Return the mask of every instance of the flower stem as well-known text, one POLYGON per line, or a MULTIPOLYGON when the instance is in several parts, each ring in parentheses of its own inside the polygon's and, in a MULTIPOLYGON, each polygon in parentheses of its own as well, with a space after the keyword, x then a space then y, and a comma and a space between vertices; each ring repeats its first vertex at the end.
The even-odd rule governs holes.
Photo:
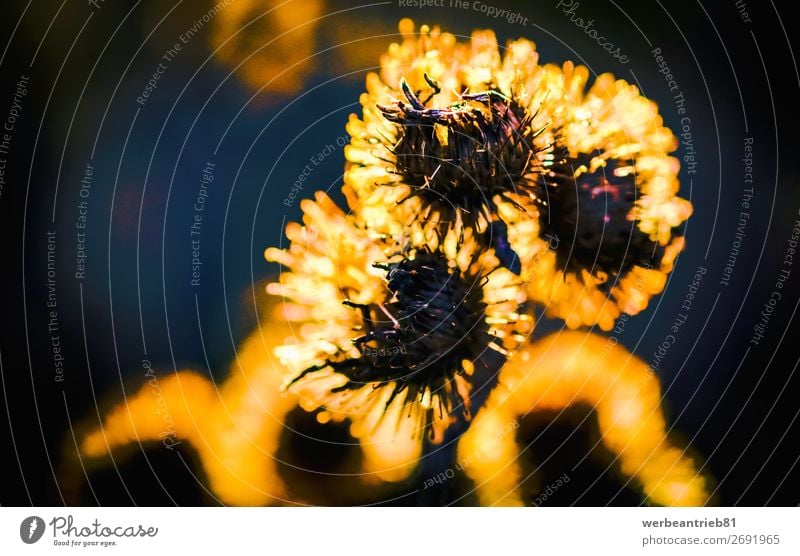
POLYGON ((504 356, 492 349, 487 349, 474 362, 474 372, 471 378, 472 389, 470 393, 470 416, 466 414, 463 405, 453 412, 454 420, 446 430, 442 442, 434 445, 427 437, 423 445, 421 486, 417 503, 422 506, 446 506, 460 503, 464 505, 467 495, 459 488, 465 481, 457 455, 458 441, 470 426, 471 418, 482 408, 491 392, 497 384, 499 372, 506 360, 504 356))

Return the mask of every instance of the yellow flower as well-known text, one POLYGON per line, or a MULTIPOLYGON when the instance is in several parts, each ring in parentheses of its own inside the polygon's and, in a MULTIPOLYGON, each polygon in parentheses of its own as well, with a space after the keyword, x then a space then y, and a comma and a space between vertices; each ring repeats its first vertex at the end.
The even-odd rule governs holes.
POLYGON ((609 74, 599 75, 588 88, 590 70, 567 61, 562 67, 548 65, 539 67, 525 83, 533 104, 540 103, 550 123, 540 139, 555 143, 554 158, 545 161, 537 199, 540 232, 524 271, 529 281, 528 291, 531 298, 546 305, 548 315, 564 319, 570 328, 597 324, 602 330, 610 330, 621 312, 635 314, 646 308, 650 298, 662 291, 676 256, 684 248, 684 240, 674 232, 692 213, 692 204, 678 196, 679 161, 668 154, 677 148, 677 139, 664 125, 655 103, 641 96, 637 87, 609 74))
POLYGON ((537 67, 533 43, 522 40, 501 58, 493 31, 476 31, 468 43, 459 43, 453 35, 423 26, 416 35, 412 21, 400 21, 403 42, 392 44, 381 60, 381 73, 367 75, 367 91, 361 96, 362 117, 351 115, 347 128, 352 140, 345 151, 348 162, 344 183, 352 190, 352 204, 369 228, 392 236, 406 231, 419 242, 428 242, 434 249, 451 228, 461 235, 468 228, 477 242, 496 249, 502 265, 518 273, 516 246, 506 246, 511 230, 506 229, 533 215, 534 188, 549 145, 539 140, 545 124, 538 115, 538 107, 529 104, 519 85, 526 73, 537 67))
POLYGON ((437 442, 448 425, 460 416, 468 420, 472 387, 488 388, 509 350, 520 342, 531 318, 517 314, 517 304, 525 298, 518 277, 500 266, 492 251, 481 249, 466 230, 460 243, 452 230, 435 250, 426 245, 402 244, 357 225, 355 216, 345 214, 321 191, 315 199, 303 201, 304 225, 290 224, 285 231, 291 243, 287 249, 267 248, 266 259, 281 263, 288 269, 266 291, 284 298, 281 317, 297 324, 295 335, 274 351, 290 372, 286 385, 301 398, 304 409, 325 408, 334 420, 351 419, 353 436, 364 437, 384 422, 407 431, 409 420, 417 434, 427 428, 437 442))
POLYGON ((524 505, 519 490, 521 474, 519 451, 514 434, 501 434, 497 431, 514 431, 518 419, 533 411, 557 411, 574 404, 588 404, 595 409, 603 444, 617 456, 622 473, 638 479, 648 499, 655 504, 674 506, 695 506, 707 503, 709 495, 705 479, 685 451, 670 442, 661 404, 659 381, 645 363, 620 346, 599 335, 577 331, 564 331, 520 348, 503 369, 500 384, 460 441, 459 457, 467 474, 475 481, 481 505, 524 505))

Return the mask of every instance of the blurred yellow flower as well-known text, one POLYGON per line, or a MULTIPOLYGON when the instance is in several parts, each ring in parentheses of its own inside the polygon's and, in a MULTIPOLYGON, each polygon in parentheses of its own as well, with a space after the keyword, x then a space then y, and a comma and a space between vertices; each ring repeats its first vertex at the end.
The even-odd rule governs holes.
POLYGON ((519 449, 513 434, 499 435, 497 431, 505 430, 532 411, 561 410, 573 404, 587 404, 595 409, 603 444, 616 455, 622 473, 639 480, 650 503, 669 506, 695 506, 707 503, 709 495, 705 479, 685 451, 670 442, 661 404, 659 381, 645 363, 608 338, 587 332, 564 330, 521 348, 510 360, 501 373, 500 384, 459 443, 459 459, 464 462, 465 471, 475 482, 481 505, 524 505, 518 488, 522 474, 519 462, 519 449))
POLYGON ((193 371, 182 371, 161 377, 151 372, 146 384, 134 395, 121 402, 106 415, 101 426, 88 434, 81 444, 81 452, 87 457, 98 457, 129 444, 169 440, 166 445, 188 441, 197 452, 213 492, 226 504, 257 505, 280 503, 286 496, 285 486, 278 475, 274 454, 277 449, 285 415, 296 404, 296 400, 280 394, 281 371, 273 364, 267 348, 271 336, 285 332, 285 326, 267 325, 263 330, 254 334, 243 344, 231 369, 231 377, 218 387, 207 378, 193 371))
POLYGON ((314 67, 313 58, 318 19, 322 14, 325 0, 237 0, 228 3, 215 15, 211 37, 211 45, 215 52, 216 59, 230 69, 247 85, 253 89, 284 96, 293 95, 301 89, 314 67))

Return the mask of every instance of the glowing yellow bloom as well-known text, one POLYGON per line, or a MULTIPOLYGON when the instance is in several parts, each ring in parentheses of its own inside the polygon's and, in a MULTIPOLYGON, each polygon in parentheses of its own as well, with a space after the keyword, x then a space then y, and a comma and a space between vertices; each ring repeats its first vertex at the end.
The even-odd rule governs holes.
POLYGON ((416 35, 412 21, 406 19, 400 22, 403 42, 392 44, 381 60, 381 74, 370 73, 366 81, 367 91, 361 96, 362 117, 351 115, 347 130, 352 139, 346 150, 348 165, 344 181, 352 190, 351 204, 369 228, 392 236, 405 231, 417 240, 435 247, 450 230, 471 230, 476 242, 496 248, 502 264, 514 271, 519 263, 506 245, 509 226, 516 226, 533 206, 534 190, 541 162, 548 145, 539 140, 544 123, 537 115, 538 107, 531 106, 517 88, 521 74, 536 65, 536 56, 531 42, 523 41, 502 59, 493 31, 476 31, 468 43, 459 43, 453 35, 423 26, 416 35))
MULTIPOLYGON (((90 432, 83 440, 80 447, 83 457, 98 458, 131 444, 159 442, 170 449, 187 441, 196 450, 212 491, 223 503, 237 505, 257 505, 302 502, 287 499, 291 494, 278 471, 277 451, 285 430, 284 419, 288 412, 297 405, 297 397, 280 393, 286 370, 278 366, 270 351, 292 331, 285 321, 276 320, 253 334, 243 343, 231 368, 231 376, 218 386, 196 372, 186 371, 160 376, 151 369, 146 370, 147 383, 135 394, 113 408, 104 418, 102 426, 90 432)), ((399 437, 390 442, 388 438, 395 430, 381 427, 361 440, 362 456, 361 480, 367 483, 403 480, 413 470, 419 458, 420 445, 409 438, 399 437)))
POLYGON ((295 336, 274 351, 291 372, 287 383, 299 396, 305 409, 325 408, 333 419, 351 419, 353 436, 364 437, 385 421, 393 427, 419 432, 429 427, 438 441, 446 427, 461 414, 468 419, 472 385, 493 380, 508 348, 518 344, 531 318, 516 314, 517 304, 525 298, 518 278, 500 266, 492 251, 480 249, 467 230, 460 244, 452 230, 437 249, 397 243, 357 225, 354 217, 341 211, 324 193, 318 192, 315 201, 303 201, 304 225, 290 224, 285 231, 292 244, 286 249, 267 248, 266 259, 282 263, 288 270, 266 290, 285 299, 282 317, 299 324, 295 336))
POLYGON ((517 487, 521 473, 518 461, 518 448, 513 434, 497 434, 516 425, 516 419, 536 410, 560 410, 573 404, 588 404, 595 408, 603 444, 617 455, 621 472, 639 480, 648 499, 655 504, 674 506, 701 506, 709 500, 706 482, 691 459, 669 441, 662 409, 659 381, 646 364, 620 346, 599 335, 575 331, 556 333, 520 349, 503 369, 499 386, 474 420, 473 425, 460 441, 459 456, 467 473, 476 483, 478 496, 482 505, 523 505, 517 487))
POLYGON ((687 200, 677 197, 679 162, 668 154, 677 148, 677 139, 664 125, 655 103, 643 97, 635 86, 608 74, 599 75, 588 88, 590 70, 567 61, 562 67, 548 65, 537 68, 525 83, 532 103, 540 104, 550 123, 541 139, 555 144, 553 160, 546 160, 538 196, 540 237, 535 242, 533 258, 523 258, 531 298, 546 305, 548 315, 565 319, 569 328, 596 324, 609 331, 620 312, 635 314, 646 308, 650 298, 662 291, 675 258, 684 245, 683 237, 675 237, 675 231, 691 214, 693 208, 687 200))

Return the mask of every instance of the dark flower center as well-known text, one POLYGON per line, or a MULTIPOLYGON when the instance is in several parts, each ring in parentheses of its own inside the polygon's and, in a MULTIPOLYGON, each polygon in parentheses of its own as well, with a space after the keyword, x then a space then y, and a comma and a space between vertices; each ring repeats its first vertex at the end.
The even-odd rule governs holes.
MULTIPOLYGON (((536 163, 534 156, 540 150, 532 142, 544 130, 533 126, 534 115, 512 99, 495 90, 472 94, 463 94, 460 101, 444 109, 429 108, 417 97, 403 80, 401 84, 408 102, 400 101, 380 108, 385 118, 401 127, 400 139, 391 147, 396 159, 393 171, 402 177, 402 182, 411 188, 411 197, 420 197, 425 208, 422 218, 438 213, 445 226, 453 222, 459 213, 465 225, 474 228, 483 216, 484 222, 491 222, 496 206, 494 200, 496 196, 513 203, 508 194, 532 195, 536 179, 530 176, 536 163)), ((426 76, 435 93, 439 91, 437 83, 426 76)))
POLYGON ((562 163, 547 170, 540 179, 541 189, 539 195, 541 232, 556 254, 558 267, 566 272, 580 273, 583 269, 595 275, 599 272, 605 272, 610 278, 603 286, 609 288, 613 286, 615 277, 624 274, 635 265, 646 267, 658 266, 665 250, 637 228, 630 215, 635 203, 637 192, 634 173, 620 172, 621 168, 634 165, 631 161, 608 160, 605 166, 592 172, 586 171, 575 177, 575 171, 584 166, 587 170, 594 155, 582 154, 575 158, 569 157, 562 163))
POLYGON ((380 265, 387 273, 387 296, 383 303, 364 305, 344 302, 361 312, 363 335, 353 340, 362 355, 332 362, 305 370, 295 381, 307 373, 329 366, 350 380, 333 392, 357 389, 369 384, 394 383, 394 389, 387 405, 398 395, 405 392, 405 404, 418 400, 427 392, 438 395, 443 409, 449 411, 463 401, 452 382, 456 374, 464 373, 464 360, 475 361, 496 339, 489 332, 482 289, 484 278, 479 276, 469 278, 457 270, 451 269, 442 255, 424 251, 399 262, 380 265))

